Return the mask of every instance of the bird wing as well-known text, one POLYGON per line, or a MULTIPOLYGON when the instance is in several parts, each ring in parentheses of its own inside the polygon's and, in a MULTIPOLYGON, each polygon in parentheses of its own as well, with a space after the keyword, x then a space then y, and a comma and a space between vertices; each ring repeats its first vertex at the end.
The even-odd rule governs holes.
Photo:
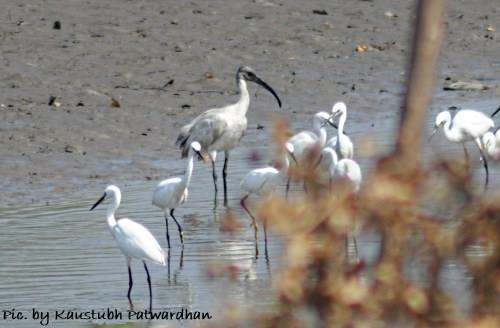
POLYGON ((255 169, 251 171, 245 176, 241 182, 240 186, 242 190, 248 193, 253 193, 257 194, 265 189, 266 184, 269 184, 273 178, 279 174, 279 172, 276 168, 272 167, 261 168, 255 169))
POLYGON ((149 260, 165 266, 165 253, 159 244, 149 230, 140 224, 126 218, 124 218, 119 220, 113 229, 115 238, 117 241, 120 248, 126 256, 128 256, 144 260, 149 260))
POLYGON ((182 194, 179 190, 182 184, 182 177, 174 177, 162 181, 157 185, 153 193, 153 205, 157 206, 161 208, 174 208, 179 205, 182 194))
POLYGON ((210 110, 202 114, 196 118, 189 124, 181 128, 181 132, 177 139, 176 143, 182 150, 182 156, 186 157, 188 153, 190 143, 197 140, 205 150, 214 143, 223 135, 228 124, 223 115, 219 114, 221 109, 216 109, 210 110))
POLYGON ((474 138, 480 136, 489 130, 489 129, 494 127, 494 123, 492 119, 483 113, 478 111, 465 109, 459 111, 452 120, 452 124, 455 124, 459 129, 468 134, 473 134, 474 138))

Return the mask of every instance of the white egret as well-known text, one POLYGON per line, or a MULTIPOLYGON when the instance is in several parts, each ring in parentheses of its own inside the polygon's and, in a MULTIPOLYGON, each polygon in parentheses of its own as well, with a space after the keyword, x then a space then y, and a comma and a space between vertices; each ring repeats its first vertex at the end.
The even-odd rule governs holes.
MULTIPOLYGON (((305 130, 298 133, 289 138, 286 142, 293 146, 293 153, 296 160, 296 164, 303 165, 307 163, 314 150, 319 150, 323 148, 326 142, 327 134, 325 127, 325 122, 326 124, 331 116, 325 112, 317 112, 313 118, 313 131, 305 130)), ((288 178, 286 186, 286 194, 288 195, 290 184, 290 178, 288 178)))
MULTIPOLYGON (((353 159, 344 159, 338 160, 338 156, 335 150, 330 147, 324 147, 321 152, 319 161, 320 165, 318 168, 326 171, 329 175, 329 184, 330 192, 332 189, 332 182, 333 178, 347 181, 352 187, 352 191, 356 193, 358 192, 362 181, 362 175, 360 167, 353 159)), ((358 251, 356 237, 353 235, 354 246, 356 257, 358 257, 358 251)), ((346 254, 348 249, 348 233, 346 236, 346 254)))
POLYGON ((149 230, 143 226, 127 218, 115 219, 115 212, 120 205, 121 199, 121 193, 119 187, 109 184, 106 188, 103 196, 90 208, 91 211, 107 198, 111 199, 111 203, 108 206, 106 217, 108 227, 118 246, 126 258, 127 262, 129 278, 129 287, 127 296, 131 305, 132 304, 130 296, 133 284, 131 268, 131 263, 132 259, 137 259, 142 261, 147 275, 147 280, 149 288, 150 302, 150 312, 152 309, 152 291, 150 274, 145 261, 149 260, 161 265, 166 266, 165 253, 149 230))
POLYGON ((215 169, 216 156, 218 151, 224 151, 225 157, 223 169, 224 202, 227 206, 227 168, 229 156, 229 151, 237 146, 242 138, 247 127, 247 122, 246 115, 249 105, 250 99, 247 87, 247 81, 256 83, 260 85, 270 92, 277 100, 279 107, 281 107, 281 101, 275 91, 266 83, 259 78, 250 67, 240 67, 237 72, 236 76, 237 84, 239 88, 240 98, 236 103, 224 107, 207 110, 189 123, 181 128, 181 131, 176 141, 176 145, 182 149, 182 157, 187 156, 189 145, 192 141, 198 141, 204 150, 208 152, 212 165, 212 172, 215 190, 215 204, 217 201, 217 175, 215 169))
POLYGON ((465 143, 469 141, 473 141, 479 149, 485 170, 486 174, 485 184, 485 188, 487 188, 489 176, 487 160, 482 149, 483 149, 481 137, 482 138, 484 134, 494 127, 494 121, 482 112, 466 109, 458 111, 452 119, 451 113, 448 111, 442 111, 436 116, 434 132, 432 134, 429 139, 437 132, 439 128, 443 128, 445 136, 449 141, 463 144, 462 145, 467 159, 468 161, 468 156, 465 143))
MULTIPOLYGON (((270 166, 255 169, 249 172, 241 181, 240 187, 243 192, 243 196, 240 201, 241 205, 251 218, 256 242, 257 242, 257 233, 258 229, 255 217, 251 213, 247 207, 245 202, 250 195, 264 196, 274 192, 279 183, 286 177, 289 166, 288 154, 295 160, 294 153, 294 146, 288 142, 285 145, 286 152, 285 152, 281 168, 278 170, 277 168, 270 166)), ((266 225, 264 221, 264 236, 266 248, 266 254, 267 252, 267 236, 266 225)), ((256 245, 256 252, 258 255, 257 243, 256 245)))
POLYGON ((499 159, 500 157, 500 129, 497 129, 494 133, 490 131, 486 132, 483 136, 482 138, 482 142, 484 149, 484 150, 489 157, 495 160, 499 159))
POLYGON ((193 158, 196 153, 200 159, 202 157, 201 152, 201 146, 196 140, 190 144, 190 150, 187 162, 187 167, 184 176, 166 179, 159 182, 154 191, 152 200, 152 204, 158 207, 164 211, 166 227, 166 235, 168 247, 170 249, 170 241, 168 225, 168 212, 170 209, 170 216, 172 217, 178 228, 181 244, 184 244, 182 227, 174 216, 174 210, 187 200, 188 193, 188 189, 192 174, 193 168, 193 158))
POLYGON ((358 192, 362 181, 362 175, 360 166, 352 159, 344 159, 338 160, 338 156, 336 152, 333 148, 326 146, 328 147, 323 148, 320 154, 318 170, 324 172, 318 172, 321 178, 326 181, 325 176, 328 176, 330 186, 332 178, 346 179, 351 185, 354 192, 358 192))
POLYGON ((335 117, 340 116, 337 131, 337 135, 331 138, 326 142, 326 146, 335 149, 338 155, 341 159, 346 158, 353 158, 354 148, 351 140, 344 132, 344 126, 346 121, 347 115, 347 110, 345 102, 338 102, 333 105, 332 110, 332 114, 331 119, 328 123, 332 124, 335 117))

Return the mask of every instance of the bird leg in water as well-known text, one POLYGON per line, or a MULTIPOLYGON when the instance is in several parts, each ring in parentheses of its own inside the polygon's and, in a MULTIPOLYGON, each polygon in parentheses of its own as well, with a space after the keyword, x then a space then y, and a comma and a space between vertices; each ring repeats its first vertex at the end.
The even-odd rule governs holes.
POLYGON ((255 218, 251 213, 246 206, 245 202, 248 197, 248 194, 241 199, 240 203, 243 208, 251 218, 252 220, 252 225, 254 228, 255 247, 256 255, 256 259, 258 256, 258 248, 257 244, 258 238, 258 227, 255 218))
POLYGON ((287 200, 288 199, 288 195, 290 187, 290 180, 291 180, 289 176, 287 179, 286 188, 286 192, 285 196, 287 200))
POLYGON ((357 243, 356 237, 357 236, 353 235, 353 242, 356 258, 356 260, 359 260, 358 248, 357 243))
POLYGON ((173 208, 170 212, 170 215, 174 220, 178 228, 179 233, 180 237, 181 244, 184 245, 183 236, 183 232, 181 226, 176 219, 174 215, 174 210, 173 208))
POLYGON ((224 196, 224 206, 227 206, 228 201, 227 200, 227 169, 229 153, 226 150, 225 155, 224 164, 222 174, 223 172, 223 178, 224 196))
POLYGON ((485 181, 484 190, 487 190, 488 185, 489 181, 489 172, 487 160, 482 149, 483 147, 479 138, 476 138, 475 141, 476 144, 480 153, 484 168, 486 173, 486 177, 485 181))
POLYGON ((266 219, 264 219, 263 222, 264 237, 265 245, 265 257, 267 262, 269 262, 268 250, 267 239, 267 230, 266 219))
POLYGON ((152 312, 152 291, 150 275, 145 261, 143 261, 144 267, 147 275, 147 279, 149 290, 150 301, 149 306, 149 311, 152 312))
POLYGON ((165 216, 166 230, 166 236, 168 248, 170 249, 171 246, 170 245, 169 228, 168 225, 168 217, 166 213, 165 212, 165 216))
POLYGON ((128 265, 129 283, 129 287, 127 295, 129 302, 130 306, 134 306, 132 305, 131 296, 131 292, 133 284, 132 274, 130 264, 131 260, 129 258, 128 260, 128 265))
POLYGON ((171 270, 171 252, 170 247, 167 251, 167 268, 168 282, 170 286, 171 270))
POLYGON ((218 191, 217 184, 217 175, 215 165, 215 160, 213 159, 211 159, 212 167, 212 173, 214 185, 215 194, 214 195, 214 200, 215 206, 217 203, 217 195, 218 191))

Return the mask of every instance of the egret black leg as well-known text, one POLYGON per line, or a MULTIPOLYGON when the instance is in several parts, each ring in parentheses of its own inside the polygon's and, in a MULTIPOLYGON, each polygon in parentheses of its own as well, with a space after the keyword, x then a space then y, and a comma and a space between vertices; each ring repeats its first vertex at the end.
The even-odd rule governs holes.
POLYGON ((183 237, 183 232, 181 226, 176 219, 174 215, 174 210, 173 208, 170 212, 170 215, 174 220, 178 228, 179 233, 180 237, 180 240, 182 245, 184 244, 183 237))
POLYGON ((353 241, 354 251, 355 249, 356 260, 359 260, 358 248, 357 244, 357 240, 355 235, 353 235, 353 241))
POLYGON ((149 290, 150 301, 149 306, 149 311, 152 312, 152 293, 151 280, 150 276, 149 271, 148 269, 145 261, 143 261, 144 267, 147 275, 147 279, 149 290))
POLYGON ((255 218, 251 213, 246 206, 245 202, 248 197, 248 195, 245 195, 240 201, 240 203, 243 208, 251 218, 252 220, 252 225, 254 228, 255 247, 256 255, 256 259, 258 256, 258 227, 255 218))
POLYGON ((264 234, 265 248, 265 257, 267 262, 269 262, 268 248, 267 235, 267 229, 266 220, 264 220, 263 225, 264 234))
POLYGON ((215 160, 211 159, 212 167, 212 173, 214 185, 215 195, 215 202, 217 199, 217 195, 218 191, 217 184, 217 175, 215 165, 215 160))
POLYGON ((171 251, 169 247, 168 252, 167 267, 168 281, 170 285, 171 271, 171 251))
POLYGON ((291 180, 289 176, 287 179, 286 188, 286 192, 285 196, 287 200, 288 199, 288 195, 290 187, 290 180, 291 180))
POLYGON ((131 292, 133 284, 132 274, 130 264, 130 260, 128 263, 129 285, 129 287, 127 295, 130 305, 132 305, 131 296, 131 292))
POLYGON ((227 206, 228 201, 227 200, 227 168, 229 156, 229 154, 226 150, 225 155, 223 170, 223 178, 224 196, 224 206, 227 206))
POLYGON ((166 236, 168 248, 170 249, 171 245, 170 244, 169 229, 168 224, 168 217, 165 213, 166 232, 166 236))
POLYGON ((485 181, 484 190, 487 190, 488 185, 489 181, 489 172, 487 160, 485 155, 482 149, 481 140, 480 142, 477 138, 475 141, 479 151, 481 155, 481 160, 482 158, 484 168, 486 173, 486 177, 485 181))

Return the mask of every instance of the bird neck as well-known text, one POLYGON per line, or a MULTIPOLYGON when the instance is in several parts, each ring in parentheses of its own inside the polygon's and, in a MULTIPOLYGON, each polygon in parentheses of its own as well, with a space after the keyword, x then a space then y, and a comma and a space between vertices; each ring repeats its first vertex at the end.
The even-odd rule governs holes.
POLYGON ((186 170, 183 181, 186 189, 187 186, 188 188, 191 179, 194 163, 194 154, 192 151, 189 157, 187 165, 186 170))
POLYGON ((238 106, 235 107, 243 113, 241 114, 246 114, 247 111, 249 106, 249 94, 246 81, 241 77, 239 77, 238 82, 239 91, 240 95, 240 98, 238 102, 238 106))
POLYGON ((458 129, 454 128, 451 128, 451 120, 446 120, 443 127, 445 135, 447 139, 453 142, 460 142, 462 139, 462 137, 458 129))
POLYGON ((325 128, 324 127, 320 127, 318 131, 319 143, 320 148, 323 148, 325 146, 327 138, 327 133, 325 128))
POLYGON ((285 176, 287 175, 290 164, 288 153, 285 150, 283 158, 283 165, 280 170, 279 173, 281 176, 285 176))
POLYGON ((346 120, 346 113, 347 112, 343 111, 340 116, 339 121, 337 132, 338 141, 340 140, 340 136, 344 134, 344 127, 346 120))
POLYGON ((112 198, 112 202, 108 205, 107 212, 107 223, 109 228, 112 229, 116 224, 115 213, 118 208, 120 204, 121 199, 120 195, 114 195, 116 196, 112 198))

